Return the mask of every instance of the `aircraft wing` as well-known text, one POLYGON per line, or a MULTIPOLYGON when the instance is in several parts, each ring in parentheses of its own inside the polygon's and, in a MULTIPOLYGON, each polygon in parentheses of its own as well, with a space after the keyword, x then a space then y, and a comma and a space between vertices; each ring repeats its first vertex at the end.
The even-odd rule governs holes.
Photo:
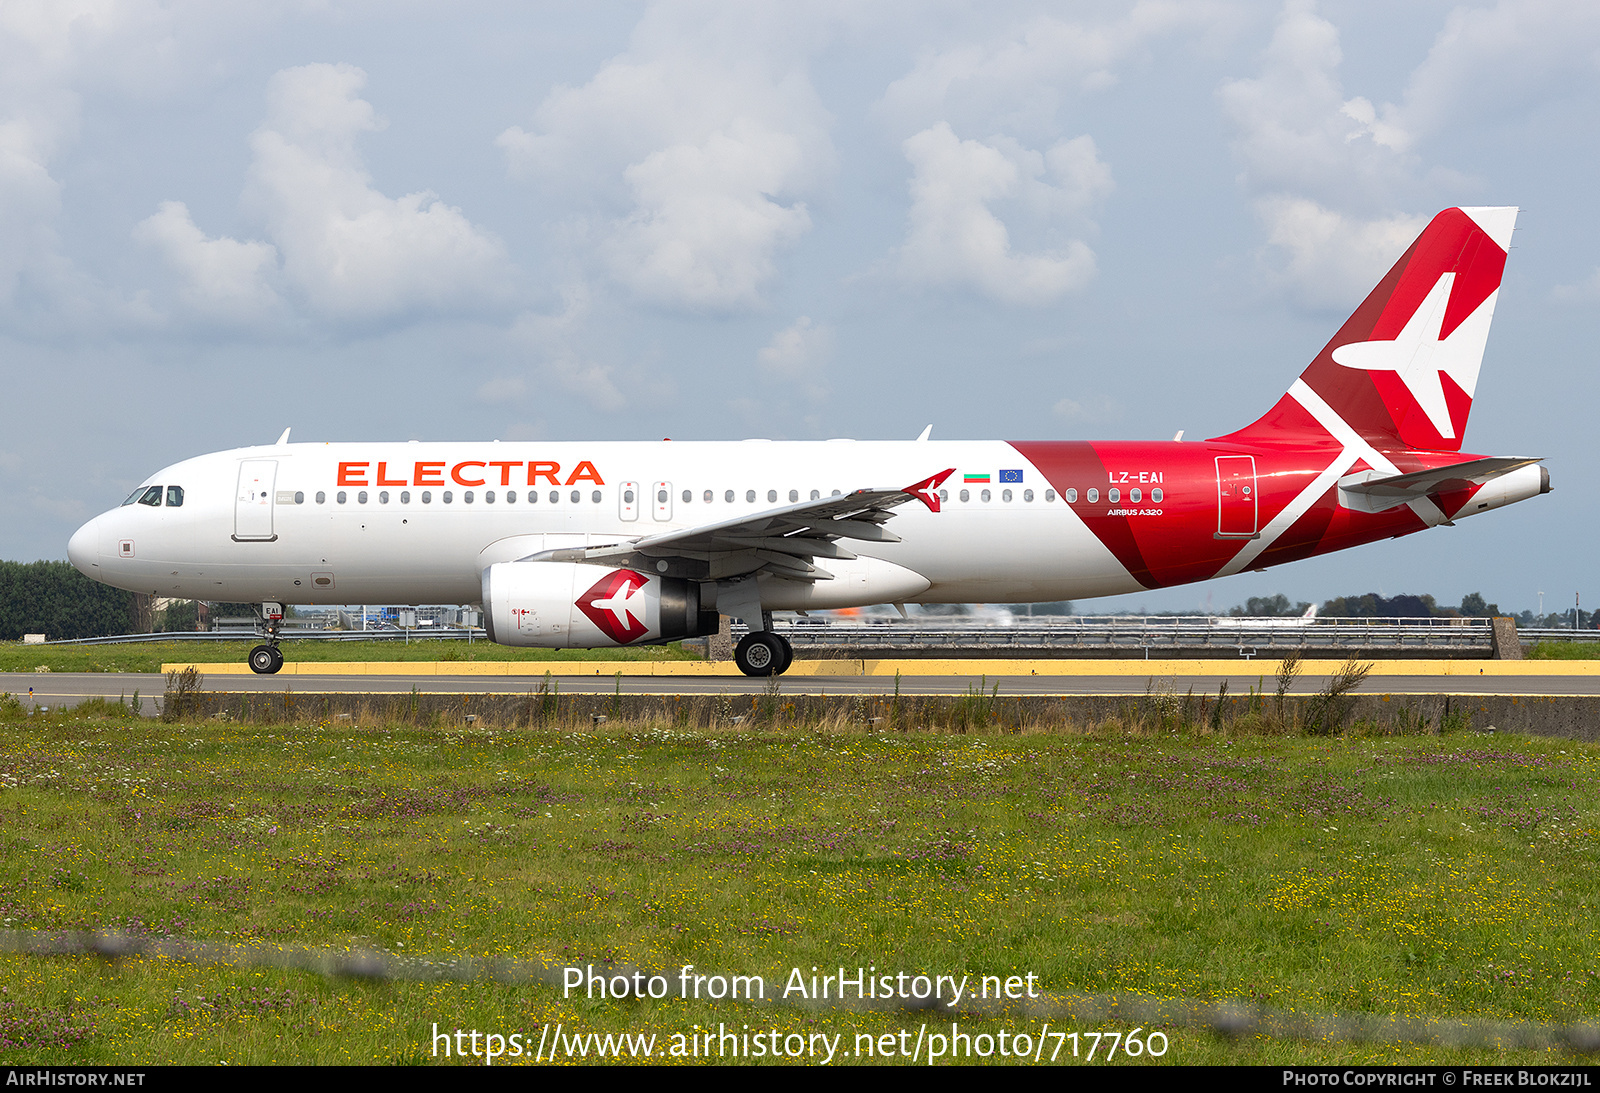
POLYGON ((1340 500, 1346 507, 1375 512, 1440 493, 1482 484, 1523 467, 1538 463, 1541 459, 1520 457, 1489 457, 1418 472, 1388 476, 1372 471, 1347 476, 1339 481, 1340 500))
POLYGON ((917 499, 935 513, 941 508, 937 488, 954 471, 954 467, 900 489, 867 489, 793 504, 712 523, 604 545, 546 551, 522 559, 595 563, 614 566, 628 566, 695 579, 727 579, 764 571, 794 581, 831 580, 833 575, 813 564, 816 558, 854 559, 856 555, 839 540, 894 543, 900 538, 884 527, 898 506, 917 499))

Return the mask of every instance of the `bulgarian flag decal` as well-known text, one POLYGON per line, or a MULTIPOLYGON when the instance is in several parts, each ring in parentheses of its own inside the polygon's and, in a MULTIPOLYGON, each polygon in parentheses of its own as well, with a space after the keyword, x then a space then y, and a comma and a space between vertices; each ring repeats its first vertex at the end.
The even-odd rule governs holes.
POLYGON ((991 480, 990 474, 986 473, 979 474, 971 473, 967 473, 963 475, 963 483, 969 483, 988 484, 991 480))

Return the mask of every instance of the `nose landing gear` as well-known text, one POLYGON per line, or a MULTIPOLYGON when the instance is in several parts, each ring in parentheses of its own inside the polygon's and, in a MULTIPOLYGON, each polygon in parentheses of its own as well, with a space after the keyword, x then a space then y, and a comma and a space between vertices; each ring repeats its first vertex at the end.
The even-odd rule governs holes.
POLYGON ((265 635, 266 642, 252 648, 246 661, 255 674, 275 674, 283 667, 284 657, 279 648, 279 632, 284 614, 282 604, 269 602, 261 604, 257 611, 258 619, 258 631, 265 635))

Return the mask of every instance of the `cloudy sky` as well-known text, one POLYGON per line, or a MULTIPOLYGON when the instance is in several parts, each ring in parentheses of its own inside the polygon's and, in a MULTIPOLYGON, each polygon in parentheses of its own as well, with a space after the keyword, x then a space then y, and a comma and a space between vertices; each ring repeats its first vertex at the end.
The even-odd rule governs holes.
POLYGON ((1600 6, 1557 0, 1481 3, 1204 0, 1040 4, 904 2, 551 4, 0 0, 0 505, 0 558, 63 558, 69 533, 161 465, 207 451, 270 441, 290 425, 295 439, 912 438, 931 421, 939 438, 1194 439, 1236 429, 1271 405, 1436 210, 1459 203, 1523 206, 1465 447, 1475 453, 1547 456, 1557 493, 1427 534, 1224 582, 1107 601, 1104 606, 1179 609, 1280 591, 1307 601, 1366 590, 1430 592, 1450 603, 1475 589, 1509 609, 1600 601, 1595 425, 1600 297, 1600 6))

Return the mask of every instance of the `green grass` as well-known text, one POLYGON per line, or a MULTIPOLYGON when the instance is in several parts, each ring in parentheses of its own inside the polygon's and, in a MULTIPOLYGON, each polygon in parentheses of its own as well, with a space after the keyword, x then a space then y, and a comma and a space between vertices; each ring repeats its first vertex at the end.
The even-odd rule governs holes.
POLYGON ((1534 645, 1528 654, 1528 659, 1557 660, 1591 660, 1600 659, 1600 642, 1542 642, 1534 645))
MULTIPOLYGON (((678 644, 602 650, 509 648, 484 641, 428 640, 409 643, 390 641, 343 642, 305 639, 284 641, 282 648, 289 662, 372 662, 610 660, 695 660, 700 656, 678 644)), ((84 646, 55 646, 0 643, 0 672, 28 672, 43 667, 55 672, 159 672, 161 664, 175 662, 218 663, 243 663, 254 641, 170 642, 84 646)))
MULTIPOLYGON (((120 715, 114 703, 30 719, 14 703, 0 709, 0 924, 9 929, 110 928, 248 944, 379 948, 402 954, 509 956, 762 975, 774 990, 795 967, 1038 977, 1046 991, 1230 1001, 1282 1010, 1569 1023, 1600 1007, 1600 747, 1562 741, 1478 735, 1313 738, 1172 732, 882 733, 839 724, 751 731, 686 731, 668 724, 515 730, 401 729, 372 724, 164 725, 120 715)), ((323 980, 302 972, 141 960, 0 956, 0 1063, 431 1062, 432 1026, 522 1034, 531 1045, 547 1022, 567 1031, 688 1031, 695 1025, 874 1035, 952 1018, 921 1014, 852 1015, 712 1002, 587 1000, 544 987, 323 980)), ((1196 1029, 1168 1028, 1168 1063, 1562 1062, 1554 1053, 1216 1038, 1196 1029)), ((967 1031, 1037 1031, 1036 1020, 960 1017, 967 1031)))

